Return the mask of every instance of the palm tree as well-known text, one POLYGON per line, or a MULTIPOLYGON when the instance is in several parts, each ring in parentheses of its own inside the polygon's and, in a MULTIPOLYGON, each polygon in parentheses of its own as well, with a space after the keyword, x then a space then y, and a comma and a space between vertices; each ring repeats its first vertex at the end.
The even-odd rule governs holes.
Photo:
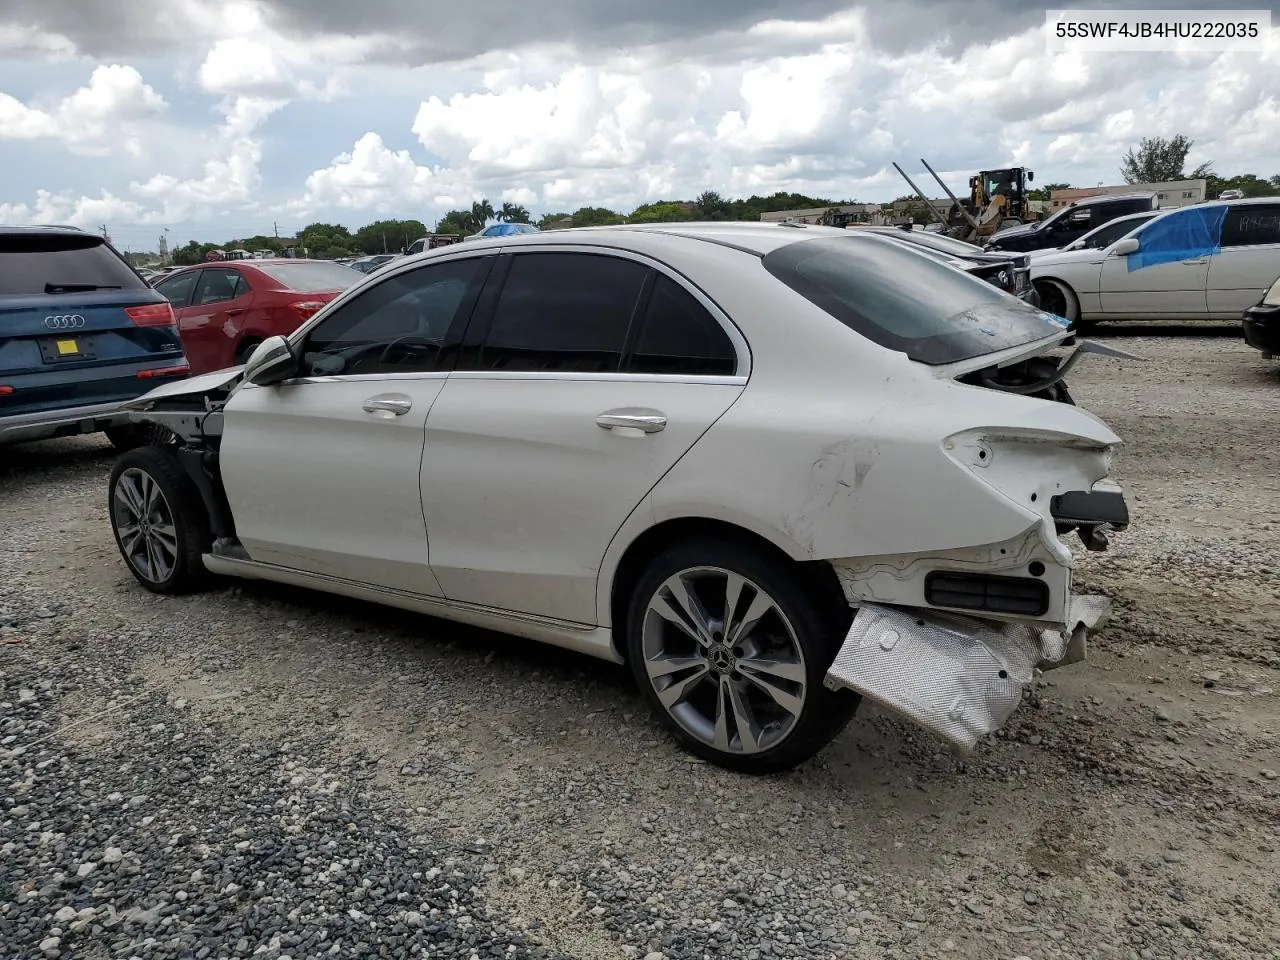
POLYGON ((511 223, 531 223, 529 211, 522 205, 516 204, 509 202, 504 202, 501 208, 496 214, 497 219, 502 222, 511 223))
POLYGON ((495 215, 495 210, 487 198, 473 203, 471 210, 471 225, 476 232, 482 230, 495 215))

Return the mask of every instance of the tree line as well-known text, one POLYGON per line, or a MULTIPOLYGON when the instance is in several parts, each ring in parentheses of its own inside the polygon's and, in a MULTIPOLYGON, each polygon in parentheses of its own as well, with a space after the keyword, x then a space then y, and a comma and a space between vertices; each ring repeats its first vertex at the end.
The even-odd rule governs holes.
MULTIPOLYGON (((593 205, 571 211, 549 212, 535 221, 525 206, 507 201, 496 207, 486 198, 476 202, 468 209, 449 210, 430 229, 422 220, 378 220, 353 231, 341 224, 311 223, 300 231, 297 240, 308 256, 321 259, 400 252, 418 239, 431 233, 471 235, 493 222, 534 223, 541 229, 640 223, 696 221, 759 221, 762 213, 857 204, 857 200, 841 200, 780 191, 767 196, 754 195, 744 199, 727 199, 713 191, 706 191, 691 201, 672 199, 644 203, 627 213, 593 205)), ((1182 134, 1167 138, 1144 138, 1122 158, 1121 173, 1126 183, 1139 184, 1205 178, 1207 199, 1214 199, 1227 189, 1240 189, 1246 197, 1280 194, 1280 173, 1265 179, 1253 174, 1219 175, 1210 161, 1186 172, 1186 158, 1194 142, 1182 134)), ((191 242, 171 252, 175 265, 201 262, 211 250, 240 248, 284 254, 285 244, 276 237, 260 235, 223 244, 191 242)), ((1048 183, 1028 192, 1030 200, 1049 200, 1052 191, 1071 188, 1069 183, 1048 183)), ((897 199, 919 206, 918 198, 908 195, 897 199)), ((916 219, 928 222, 922 209, 916 219)))

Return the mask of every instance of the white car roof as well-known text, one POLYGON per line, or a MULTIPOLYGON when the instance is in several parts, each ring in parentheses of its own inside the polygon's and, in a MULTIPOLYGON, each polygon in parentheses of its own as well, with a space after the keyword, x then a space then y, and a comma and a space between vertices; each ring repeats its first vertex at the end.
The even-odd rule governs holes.
POLYGON ((854 232, 839 228, 802 224, 727 221, 723 222, 686 222, 589 227, 524 234, 493 238, 513 247, 553 245, 567 243, 625 247, 633 243, 652 242, 656 235, 701 240, 762 255, 792 243, 828 236, 851 237, 854 232))

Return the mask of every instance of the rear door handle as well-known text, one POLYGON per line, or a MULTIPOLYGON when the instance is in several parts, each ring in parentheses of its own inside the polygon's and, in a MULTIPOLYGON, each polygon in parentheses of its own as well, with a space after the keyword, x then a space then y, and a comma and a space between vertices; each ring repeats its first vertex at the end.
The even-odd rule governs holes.
POLYGON ((226 316, 234 316, 239 315, 245 312, 245 308, 230 308, 225 311, 226 316))
POLYGON ((1208 262, 1208 258, 1202 257, 1200 258, 1190 259, 1182 261, 1184 264, 1193 265, 1203 264, 1208 262))
POLYGON ((667 426, 667 417, 658 411, 644 408, 619 408, 601 413, 596 419, 597 425, 604 429, 629 431, 634 430, 644 434, 657 433, 667 426))
POLYGON ((412 407, 412 399, 404 394, 389 393, 375 396, 367 399, 362 403, 364 411, 383 418, 405 415, 412 407))

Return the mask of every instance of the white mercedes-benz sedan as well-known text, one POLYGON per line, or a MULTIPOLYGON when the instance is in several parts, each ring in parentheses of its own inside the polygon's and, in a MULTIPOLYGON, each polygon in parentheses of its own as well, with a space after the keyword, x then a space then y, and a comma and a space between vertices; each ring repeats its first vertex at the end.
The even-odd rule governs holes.
POLYGON ((755 774, 790 768, 822 749, 868 697, 965 751, 1008 719, 1037 671, 1083 659, 1087 634, 1106 618, 1107 600, 1073 593, 1070 533, 1095 550, 1129 522, 1122 491, 1106 480, 1117 435, 1074 403, 1062 378, 1080 353, 1107 350, 1086 341, 1064 358, 1065 322, 963 271, 882 236, 813 226, 726 223, 609 227, 500 238, 406 257, 340 295, 290 336, 264 341, 243 366, 162 386, 131 405, 134 419, 167 427, 177 440, 123 454, 110 473, 109 516, 124 561, 143 586, 160 594, 192 590, 212 576, 261 578, 384 603, 527 637, 626 665, 663 724, 695 754, 755 774))

